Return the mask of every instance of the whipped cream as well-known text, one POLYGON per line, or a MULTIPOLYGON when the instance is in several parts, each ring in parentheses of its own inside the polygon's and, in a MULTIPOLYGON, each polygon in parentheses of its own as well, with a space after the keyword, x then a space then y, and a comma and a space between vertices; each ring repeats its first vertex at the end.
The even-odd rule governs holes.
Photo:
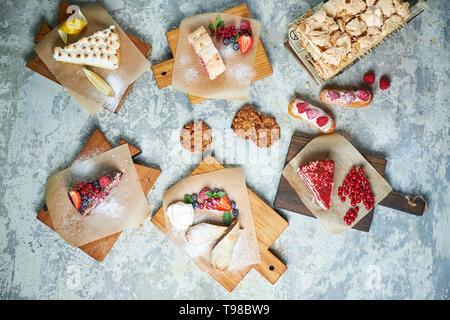
POLYGON ((176 229, 180 230, 184 230, 193 224, 194 218, 194 210, 191 204, 180 201, 177 202, 172 204, 167 208, 166 213, 169 218, 171 223, 176 229))

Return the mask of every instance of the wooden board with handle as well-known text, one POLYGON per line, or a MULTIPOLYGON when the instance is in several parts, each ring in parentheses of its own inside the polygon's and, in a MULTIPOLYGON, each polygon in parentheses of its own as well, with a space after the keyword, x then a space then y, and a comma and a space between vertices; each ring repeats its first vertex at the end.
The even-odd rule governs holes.
MULTIPOLYGON (((26 67, 59 84, 60 84, 41 59, 36 54, 26 65, 26 67)), ((129 34, 127 34, 130 39, 147 59, 151 55, 152 48, 150 45, 136 38, 129 34)), ((62 2, 60 6, 57 23, 58 25, 70 16, 67 11, 69 4, 62 2)), ((51 30, 50 26, 45 22, 44 22, 36 36, 34 40, 36 44, 51 30)), ((130 92, 132 88, 134 83, 132 83, 127 89, 121 99, 114 112, 117 114, 121 108, 127 96, 130 92)))
MULTIPOLYGON (((273 71, 264 48, 261 41, 258 41, 257 49, 255 59, 254 67, 255 75, 251 82, 253 82, 272 75, 273 71)), ((164 88, 171 85, 172 81, 172 75, 174 60, 173 58, 159 64, 153 65, 152 69, 158 88, 164 88)), ((225 11, 224 13, 250 18, 252 17, 246 4, 245 3, 225 11)), ((178 39, 179 29, 176 29, 166 33, 166 37, 173 56, 175 56, 178 39)), ((188 94, 188 98, 192 104, 197 104, 207 99, 205 98, 199 97, 188 94)))
MULTIPOLYGON (((83 251, 98 261, 102 261, 111 249, 115 242, 120 237, 121 231, 101 239, 96 240, 79 247, 83 251)), ((81 159, 113 149, 111 145, 99 129, 96 129, 78 155, 76 159, 81 159)), ((161 173, 159 169, 148 167, 143 165, 135 164, 135 167, 143 190, 145 195, 149 192, 161 173)), ((46 205, 45 204, 36 217, 42 222, 50 228, 54 230, 49 212, 48 211, 46 205)), ((131 156, 134 157, 140 154, 141 150, 134 146, 128 144, 131 156)), ((124 139, 120 139, 120 144, 125 144, 127 143, 124 139)))
MULTIPOLYGON (((296 192, 285 178, 281 176, 279 185, 274 204, 275 208, 285 209, 294 212, 313 217, 315 217, 306 207, 302 202, 296 192)), ((415 215, 422 215, 425 207, 425 202, 421 200, 417 201, 413 206, 406 198, 397 192, 393 191, 378 204, 415 215)), ((302 149, 307 144, 313 139, 305 137, 295 133, 292 137, 288 151, 285 164, 292 160, 302 149)), ((386 165, 386 160, 381 158, 363 154, 363 155, 374 168, 375 168, 383 177, 386 165)), ((373 217, 374 210, 371 210, 368 214, 357 223, 353 228, 362 231, 369 232, 373 217)))
MULTIPOLYGON (((269 249, 275 241, 281 235, 289 223, 248 188, 250 204, 252 210, 261 258, 260 264, 250 266, 238 272, 229 272, 223 273, 219 276, 212 275, 214 279, 220 283, 230 293, 253 267, 273 285, 286 270, 287 266, 277 257, 269 249)), ((193 175, 225 168, 211 156, 207 156, 191 174, 193 175)), ((164 209, 161 207, 151 220, 153 224, 166 234, 164 209)))

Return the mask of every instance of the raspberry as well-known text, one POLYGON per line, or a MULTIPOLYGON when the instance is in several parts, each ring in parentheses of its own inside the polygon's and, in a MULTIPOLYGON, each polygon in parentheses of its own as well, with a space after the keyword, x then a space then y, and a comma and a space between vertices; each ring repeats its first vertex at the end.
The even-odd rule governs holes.
POLYGON ((322 117, 317 118, 316 123, 321 127, 325 125, 328 121, 328 117, 324 116, 320 116, 322 117))
POLYGON ((111 184, 111 180, 108 176, 104 176, 102 177, 101 177, 99 181, 99 185, 104 188, 108 186, 109 186, 110 182, 111 184))
POLYGON ((329 99, 333 101, 339 98, 340 96, 340 94, 339 93, 335 91, 329 90, 328 93, 328 97, 331 98, 329 99))
POLYGON ((390 83, 388 79, 386 77, 382 77, 380 80, 379 86, 380 84, 380 89, 385 90, 389 88, 390 87, 390 83))
POLYGON ((375 78, 374 74, 370 73, 366 74, 364 77, 364 81, 369 84, 373 84, 375 82, 375 78))
POLYGON ((370 93, 364 90, 357 90, 355 93, 357 97, 363 101, 368 101, 370 97, 370 93))
POLYGON ((297 103, 296 106, 297 108, 299 113, 303 113, 309 110, 308 104, 306 103, 297 103))
POLYGON ((320 115, 319 111, 318 111, 314 109, 311 109, 306 112, 307 119, 308 118, 310 120, 314 119, 314 118, 318 117, 319 113, 320 115))

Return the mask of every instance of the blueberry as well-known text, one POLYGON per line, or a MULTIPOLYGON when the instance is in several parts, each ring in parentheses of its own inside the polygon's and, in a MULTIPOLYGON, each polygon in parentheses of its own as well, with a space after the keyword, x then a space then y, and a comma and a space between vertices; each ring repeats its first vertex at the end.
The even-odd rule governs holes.
POLYGON ((232 211, 232 215, 235 216, 237 216, 239 213, 238 209, 233 209, 232 211))
POLYGON ((191 198, 194 202, 198 200, 198 197, 196 193, 194 193, 190 196, 191 198))
POLYGON ((213 190, 213 193, 218 193, 220 190, 216 188, 213 190))
POLYGON ((199 207, 199 203, 196 201, 195 200, 192 204, 193 208, 196 209, 199 207))
POLYGON ((81 197, 83 201, 87 200, 88 198, 89 197, 85 194, 86 195, 82 195, 81 197))
POLYGON ((238 43, 236 43, 233 45, 233 49, 235 50, 239 50, 240 48, 238 43))
POLYGON ((230 202, 232 208, 235 209, 236 207, 236 203, 233 201, 230 202))
POLYGON ((223 42, 224 46, 225 44, 226 46, 230 44, 230 38, 224 38, 223 42))

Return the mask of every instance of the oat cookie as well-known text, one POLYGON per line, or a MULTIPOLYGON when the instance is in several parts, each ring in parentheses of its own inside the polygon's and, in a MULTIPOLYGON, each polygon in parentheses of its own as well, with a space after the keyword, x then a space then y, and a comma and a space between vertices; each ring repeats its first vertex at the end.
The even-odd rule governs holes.
POLYGON ((185 125, 181 131, 180 136, 180 142, 183 148, 191 152, 195 152, 199 151, 202 152, 211 144, 212 140, 212 130, 208 125, 201 121, 194 122, 190 122, 185 125))
POLYGON ((236 113, 231 126, 237 136, 247 140, 249 139, 259 147, 262 148, 267 148, 272 146, 280 137, 280 129, 274 117, 268 116, 249 106, 245 106, 236 113))

